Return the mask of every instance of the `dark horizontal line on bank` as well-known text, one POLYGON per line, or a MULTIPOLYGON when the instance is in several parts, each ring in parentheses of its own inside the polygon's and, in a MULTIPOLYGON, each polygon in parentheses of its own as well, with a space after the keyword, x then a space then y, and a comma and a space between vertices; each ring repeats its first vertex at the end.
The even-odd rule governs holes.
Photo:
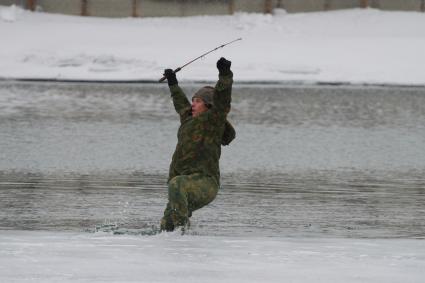
MULTIPOLYGON (((397 87, 420 88, 425 88, 425 84, 414 84, 368 83, 339 82, 335 81, 306 81, 298 80, 300 81, 258 80, 242 81, 235 81, 233 85, 242 86, 258 85, 271 86, 337 86, 370 87, 397 87)), ((72 79, 39 78, 0 78, 0 81, 14 82, 32 82, 63 83, 106 84, 166 84, 166 82, 159 83, 157 80, 98 80, 72 79)), ((213 84, 217 81, 201 80, 181 80, 180 84, 213 84)))

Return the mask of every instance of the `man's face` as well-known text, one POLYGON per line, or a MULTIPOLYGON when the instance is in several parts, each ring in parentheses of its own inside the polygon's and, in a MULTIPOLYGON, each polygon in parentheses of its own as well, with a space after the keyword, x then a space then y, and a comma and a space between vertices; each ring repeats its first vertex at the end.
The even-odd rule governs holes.
POLYGON ((192 111, 192 116, 195 117, 196 117, 202 113, 208 110, 208 109, 204 102, 201 98, 197 97, 193 98, 192 99, 192 103, 191 107, 192 111))

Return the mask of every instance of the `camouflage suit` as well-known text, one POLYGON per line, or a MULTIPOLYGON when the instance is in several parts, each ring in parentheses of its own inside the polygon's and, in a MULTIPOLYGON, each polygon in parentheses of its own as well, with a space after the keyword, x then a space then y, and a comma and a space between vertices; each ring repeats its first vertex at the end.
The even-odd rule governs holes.
POLYGON ((191 104, 182 90, 177 84, 169 86, 175 109, 180 117, 180 126, 178 132, 178 141, 169 170, 168 187, 168 203, 161 221, 161 230, 172 231, 175 227, 186 225, 193 211, 206 205, 215 199, 220 185, 220 178, 219 161, 221 153, 221 144, 226 145, 235 137, 235 131, 227 120, 227 115, 230 109, 233 75, 231 71, 224 75, 220 74, 214 90, 212 107, 196 117, 192 117, 191 104))

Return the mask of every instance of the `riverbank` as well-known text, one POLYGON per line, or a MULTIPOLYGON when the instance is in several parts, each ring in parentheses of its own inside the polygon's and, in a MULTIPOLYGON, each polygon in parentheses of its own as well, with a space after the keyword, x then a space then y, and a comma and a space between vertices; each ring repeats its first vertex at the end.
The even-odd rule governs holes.
POLYGON ((183 69, 178 76, 180 82, 193 82, 214 81, 216 77, 215 61, 222 56, 232 59, 236 82, 243 83, 275 83, 369 85, 425 86, 425 56, 422 51, 425 47, 425 14, 415 12, 387 12, 371 9, 360 9, 298 14, 287 14, 282 10, 273 15, 239 13, 232 16, 202 16, 182 18, 124 18, 120 19, 88 18, 25 11, 18 8, 0 6, 0 33, 3 39, 1 54, 0 78, 32 80, 116 82, 157 82, 165 68, 176 68, 217 46, 240 37, 244 39, 217 51, 183 69))

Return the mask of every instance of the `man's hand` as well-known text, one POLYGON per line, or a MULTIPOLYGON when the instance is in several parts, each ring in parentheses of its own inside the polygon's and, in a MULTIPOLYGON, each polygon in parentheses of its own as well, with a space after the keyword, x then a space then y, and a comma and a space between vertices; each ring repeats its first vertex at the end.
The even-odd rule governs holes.
POLYGON ((167 81, 169 86, 175 85, 179 84, 178 83, 175 72, 171 69, 165 69, 163 74, 167 79, 167 81))
POLYGON ((219 70, 219 74, 221 75, 225 75, 229 73, 230 73, 231 61, 226 60, 224 57, 221 57, 217 62, 217 69, 219 70))

